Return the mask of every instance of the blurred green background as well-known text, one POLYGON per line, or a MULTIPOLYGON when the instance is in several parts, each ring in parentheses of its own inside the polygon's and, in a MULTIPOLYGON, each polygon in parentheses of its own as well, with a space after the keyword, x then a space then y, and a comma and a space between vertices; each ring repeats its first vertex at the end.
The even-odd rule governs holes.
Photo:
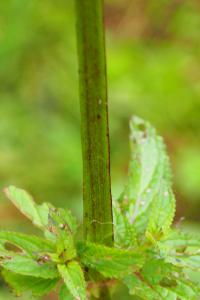
MULTIPOLYGON (((78 87, 74 0, 7 0, 0 2, 0 189, 9 184, 13 184, 26 189, 32 193, 38 202, 50 201, 57 205, 68 206, 78 216, 81 225, 82 211, 81 195, 82 189, 82 173, 78 87)), ((118 196, 126 180, 129 156, 128 125, 131 115, 135 114, 150 121, 165 138, 172 162, 174 173, 174 186, 177 197, 177 213, 175 222, 187 230, 198 232, 200 227, 200 56, 200 2, 196 0, 128 0, 105 0, 105 18, 107 34, 107 55, 109 94, 112 181, 113 197, 118 196), (184 221, 179 222, 184 216, 184 221)), ((0 228, 30 231, 30 225, 10 204, 0 192, 0 228)), ((13 298, 7 293, 2 282, 0 292, 0 300, 13 298)), ((123 291, 119 291, 116 299, 129 299, 123 291)), ((31 299, 27 296, 24 300, 31 299)))

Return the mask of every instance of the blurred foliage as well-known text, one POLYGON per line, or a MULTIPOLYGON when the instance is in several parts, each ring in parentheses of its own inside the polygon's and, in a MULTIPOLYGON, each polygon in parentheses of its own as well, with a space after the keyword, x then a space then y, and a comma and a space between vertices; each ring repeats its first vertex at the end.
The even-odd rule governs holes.
MULTIPOLYGON (((77 62, 76 55, 74 4, 72 0, 43 1, 8 0, 0 2, 0 155, 0 189, 11 183, 23 187, 35 195, 39 201, 51 201, 58 205, 68 206, 81 219, 82 206, 81 201, 82 162, 81 157, 77 62)), ((131 115, 135 114, 150 121, 165 138, 172 158, 178 199, 177 218, 185 216, 186 220, 200 221, 198 213, 200 206, 200 69, 200 4, 198 0, 166 0, 162 1, 152 0, 106 0, 105 9, 107 36, 107 50, 109 93, 112 180, 114 197, 118 196, 126 179, 127 165, 129 156, 128 133, 128 123, 131 115)), ((0 201, 0 210, 1 226, 18 228, 25 224, 5 200, 1 192, 0 201)))
POLYGON ((197 147, 193 146, 189 147, 189 146, 179 150, 179 154, 177 156, 177 181, 179 189, 181 190, 185 197, 186 197, 191 200, 189 201, 198 202, 200 198, 200 157, 199 152, 197 147))

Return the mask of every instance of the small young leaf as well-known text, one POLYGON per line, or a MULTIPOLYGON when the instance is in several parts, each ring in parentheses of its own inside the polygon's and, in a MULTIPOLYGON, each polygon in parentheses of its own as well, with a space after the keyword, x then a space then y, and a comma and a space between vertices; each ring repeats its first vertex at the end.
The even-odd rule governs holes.
POLYGON ((1 231, 0 234, 0 243, 1 247, 5 248, 5 243, 7 243, 7 242, 20 248, 20 249, 28 254, 34 258, 37 253, 46 252, 55 252, 55 247, 51 242, 41 238, 35 236, 14 232, 5 231, 1 231))
POLYGON ((50 291, 54 289, 58 281, 58 278, 52 279, 47 279, 39 278, 28 276, 21 275, 7 271, 8 270, 2 270, 2 275, 5 281, 11 289, 15 292, 16 296, 19 296, 26 292, 30 292, 33 296, 42 296, 49 293, 50 291))
POLYGON ((67 229, 67 230, 73 234, 76 234, 77 228, 77 224, 76 220, 73 216, 71 212, 72 211, 66 210, 68 209, 58 208, 52 208, 51 210, 50 208, 50 213, 49 217, 54 219, 54 222, 58 223, 59 225, 64 224, 67 229))
POLYGON ((63 262, 69 261, 69 260, 73 259, 76 255, 76 249, 74 245, 74 240, 72 228, 75 230, 73 219, 69 214, 66 216, 65 212, 61 209, 51 210, 50 208, 49 217, 48 229, 56 236, 56 241, 57 251, 58 255, 63 262))
POLYGON ((76 300, 85 300, 86 298, 86 283, 85 281, 83 272, 78 262, 74 261, 70 261, 67 265, 58 265, 58 269, 60 274, 64 281, 64 282, 66 285, 71 294, 73 295, 76 300))
POLYGON ((115 246, 118 247, 127 249, 130 248, 137 246, 137 234, 135 229, 133 225, 131 225, 127 218, 122 212, 118 202, 115 201, 113 204, 113 211, 114 231, 114 238, 115 246))
POLYGON ((11 186, 7 188, 6 187, 5 192, 6 196, 10 199, 15 206, 28 218, 32 221, 34 225, 38 226, 39 228, 44 229, 48 223, 49 205, 50 204, 44 203, 41 205, 37 205, 34 201, 32 197, 25 190, 17 188, 13 186, 11 186))
POLYGON ((139 269, 143 265, 145 257, 145 254, 134 251, 123 250, 115 248, 110 248, 102 245, 98 245, 91 243, 87 243, 79 242, 77 245, 78 256, 79 256, 81 261, 85 266, 90 267, 101 273, 104 277, 111 278, 123 278, 125 275, 130 274, 139 269))
POLYGON ((160 189, 155 198, 151 206, 151 210, 149 218, 149 224, 148 222, 147 232, 151 234, 156 237, 159 237, 162 233, 166 233, 169 229, 173 220, 175 209, 175 199, 173 193, 168 187, 166 183, 163 183, 160 187, 160 189))
POLYGON ((48 262, 40 260, 36 261, 31 258, 24 256, 15 254, 15 255, 10 254, 10 256, 7 255, 7 256, 0 259, 0 265, 5 269, 12 272, 23 275, 35 277, 40 277, 46 279, 50 278, 50 279, 59 277, 59 273, 58 272, 55 264, 51 262, 48 262))

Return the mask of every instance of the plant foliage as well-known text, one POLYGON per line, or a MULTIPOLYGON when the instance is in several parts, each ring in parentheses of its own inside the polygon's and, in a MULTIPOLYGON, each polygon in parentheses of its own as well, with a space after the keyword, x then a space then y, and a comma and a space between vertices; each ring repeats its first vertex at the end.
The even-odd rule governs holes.
POLYGON ((200 270, 200 239, 177 231, 171 228, 175 211, 175 199, 172 189, 170 163, 163 140, 149 123, 135 117, 131 121, 131 158, 128 183, 124 191, 118 200, 113 201, 114 229, 115 246, 111 247, 76 240, 77 225, 76 221, 69 211, 55 207, 47 203, 38 206, 29 194, 23 190, 11 186, 5 189, 6 195, 19 210, 36 226, 42 230, 44 237, 38 237, 14 232, 0 231, 0 259, 1 273, 7 284, 12 288, 16 295, 20 295, 25 292, 35 296, 42 296, 59 286, 60 290, 59 294, 60 300, 69 299, 84 300, 94 293, 93 288, 97 289, 103 284, 107 284, 111 281, 115 283, 122 282, 128 287, 130 294, 146 300, 175 299, 187 300, 192 299, 198 299, 200 292, 198 285, 191 281, 187 275, 187 270, 200 270), (98 276, 89 274, 88 269, 98 276), (62 285, 57 284, 62 280, 62 285))

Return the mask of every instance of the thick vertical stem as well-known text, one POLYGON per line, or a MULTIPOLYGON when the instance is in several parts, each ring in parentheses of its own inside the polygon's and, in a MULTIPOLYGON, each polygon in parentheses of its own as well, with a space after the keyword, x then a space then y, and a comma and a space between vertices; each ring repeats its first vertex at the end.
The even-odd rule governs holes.
POLYGON ((105 48, 103 13, 103 4, 102 0, 76 0, 77 32, 79 67, 80 91, 81 123, 82 145, 83 169, 83 181, 84 233, 85 240, 89 241, 112 245, 113 239, 112 216, 111 188, 110 179, 109 135, 108 122, 107 91, 105 48))

